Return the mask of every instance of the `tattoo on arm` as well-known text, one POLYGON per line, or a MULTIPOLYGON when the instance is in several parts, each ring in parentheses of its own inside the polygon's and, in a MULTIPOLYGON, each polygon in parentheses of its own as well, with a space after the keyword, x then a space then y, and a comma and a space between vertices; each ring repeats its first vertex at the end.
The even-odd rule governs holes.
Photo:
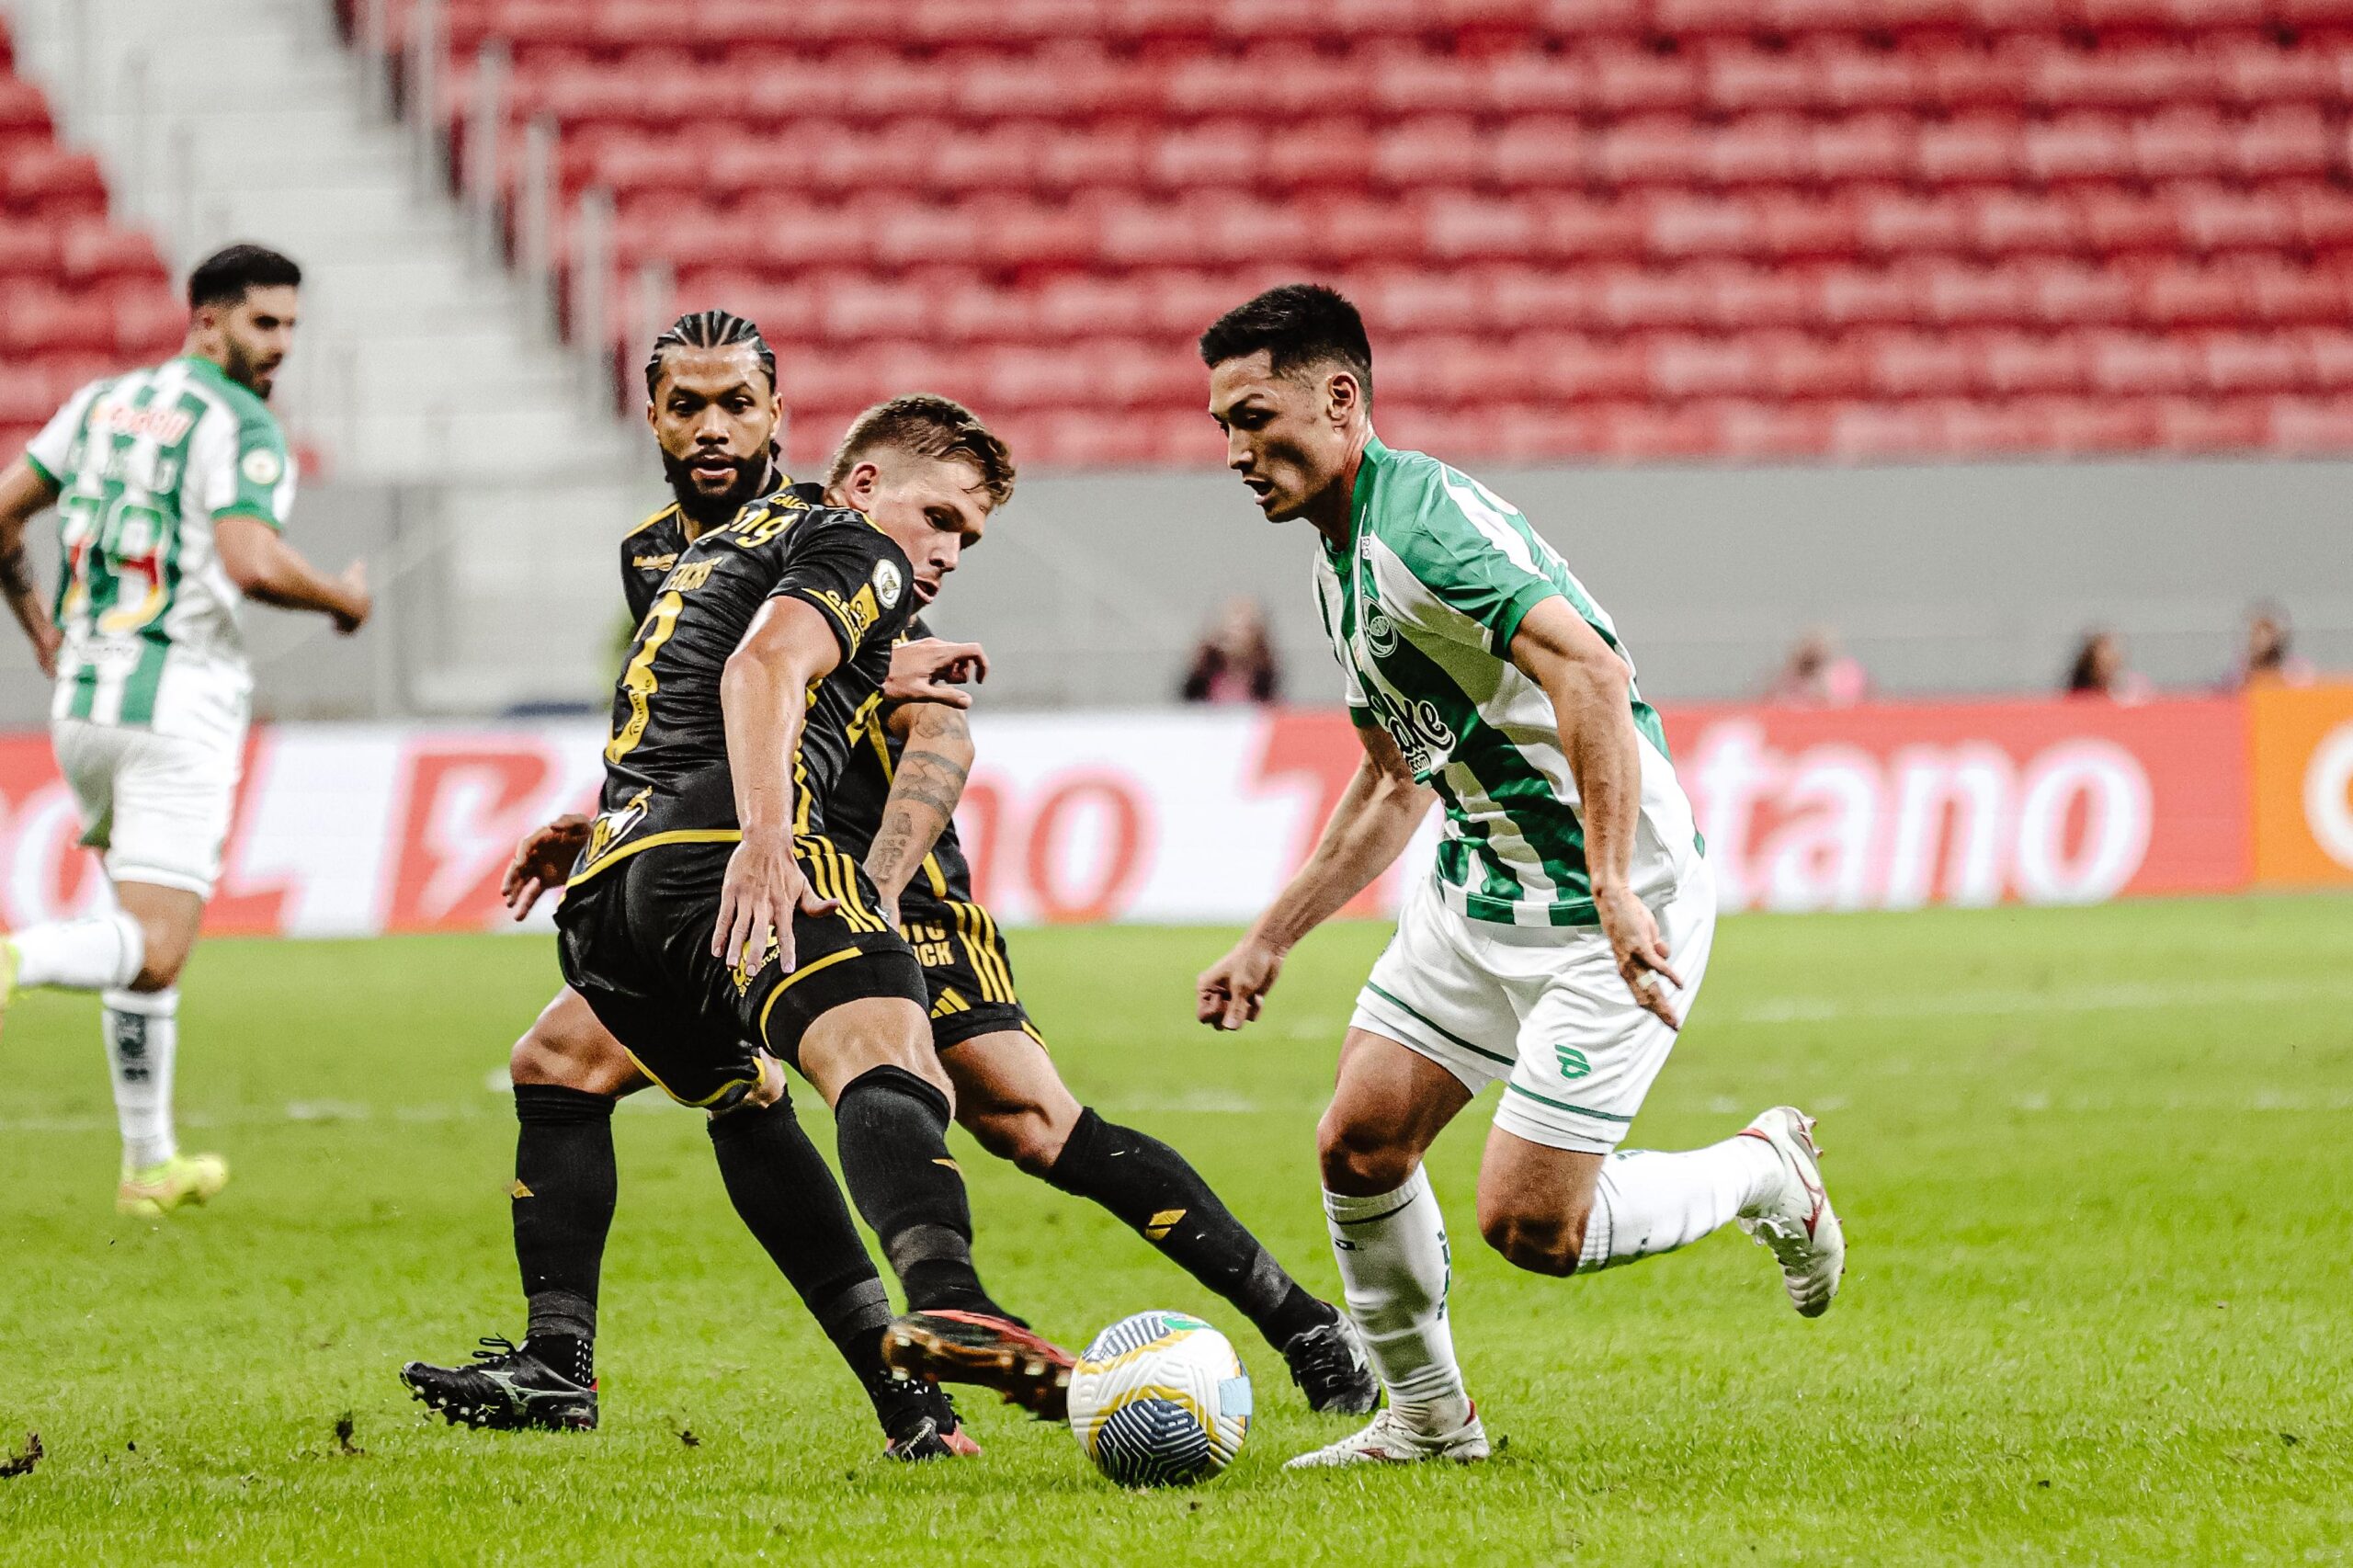
POLYGON ((915 722, 895 772, 881 824, 867 857, 866 870, 888 897, 905 886, 951 822, 968 778, 971 746, 968 725, 961 711, 942 705, 926 704, 926 710, 915 722))

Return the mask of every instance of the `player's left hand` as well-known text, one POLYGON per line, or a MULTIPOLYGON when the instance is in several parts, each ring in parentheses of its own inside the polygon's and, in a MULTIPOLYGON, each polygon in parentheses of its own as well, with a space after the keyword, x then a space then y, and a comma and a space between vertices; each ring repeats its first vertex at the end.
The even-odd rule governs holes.
POLYGON ((1197 986, 1197 1021, 1222 1031, 1237 1030, 1259 1017, 1265 997, 1279 978, 1285 955, 1265 941, 1249 935, 1198 978, 1197 986))
POLYGON ((985 682, 988 671, 987 656, 982 644, 951 642, 938 638, 926 638, 900 644, 893 649, 890 676, 883 686, 884 699, 892 701, 933 701, 963 710, 972 705, 972 694, 958 688, 965 682, 985 682))
POLYGON ((1629 892, 1620 889, 1606 893, 1596 892, 1596 903, 1604 933, 1610 941, 1618 971, 1639 1006, 1678 1032, 1681 1022, 1658 983, 1662 980, 1679 992, 1685 984, 1669 964, 1670 953, 1650 910, 1629 892))
POLYGON ((589 837, 593 820, 583 813, 567 813, 529 834, 519 844, 502 881, 501 896, 517 922, 525 918, 548 887, 561 885, 589 837))
POLYGON ((795 913, 817 918, 838 908, 837 901, 821 896, 812 888, 795 858, 791 835, 778 828, 747 829, 727 863, 711 944, 711 954, 736 969, 758 968, 773 938, 780 972, 790 973, 796 966, 792 922, 795 913))

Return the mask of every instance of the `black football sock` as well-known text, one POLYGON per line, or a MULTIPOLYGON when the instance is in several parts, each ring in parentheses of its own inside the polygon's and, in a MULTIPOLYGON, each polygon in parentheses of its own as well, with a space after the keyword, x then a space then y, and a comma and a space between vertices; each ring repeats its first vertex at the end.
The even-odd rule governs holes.
POLYGON ((515 1247, 529 1307, 528 1346, 552 1368, 584 1384, 593 1381, 593 1351, 601 1258, 617 1200, 617 1170, 611 1134, 614 1098, 556 1085, 517 1085, 513 1093, 518 1132, 511 1210, 515 1247))
POLYGON ((709 1131, 725 1187, 736 1211, 790 1282, 870 1397, 876 1377, 886 1371, 881 1350, 881 1331, 892 1316, 888 1299, 831 1171, 787 1101, 761 1108, 742 1108, 710 1121, 709 1131))
POLYGON ((867 1071, 844 1088, 834 1108, 842 1170, 853 1201, 881 1243, 911 1311, 954 1309, 1006 1316, 982 1287, 971 1256, 971 1215, 964 1183, 944 1141, 951 1112, 947 1097, 928 1083, 904 1069, 886 1065, 867 1071))
POLYGON ((1298 1335, 1335 1321, 1336 1311, 1299 1286, 1246 1228, 1241 1225, 1181 1153, 1148 1134, 1104 1120, 1092 1108, 1085 1109, 1046 1180, 1061 1190, 1095 1201, 1145 1235, 1163 1254, 1245 1314, 1278 1351, 1298 1335))

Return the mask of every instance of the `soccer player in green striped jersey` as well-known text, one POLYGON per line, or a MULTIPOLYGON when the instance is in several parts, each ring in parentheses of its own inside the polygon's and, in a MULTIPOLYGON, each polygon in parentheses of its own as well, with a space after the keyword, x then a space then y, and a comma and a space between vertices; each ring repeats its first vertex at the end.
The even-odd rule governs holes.
POLYGON ((47 985, 98 992, 124 1149, 118 1208, 150 1218, 217 1194, 228 1174, 219 1155, 178 1153, 171 1113, 178 979, 217 878, 242 760, 252 683, 238 619, 242 597, 327 614, 347 635, 365 622, 371 604, 360 566, 325 578, 281 540, 296 477, 282 433, 266 403, 296 327, 301 272, 291 260, 256 245, 234 245, 203 261, 189 278, 190 324, 181 355, 160 365, 103 378, 80 390, 0 476, 0 587, 56 688, 51 711, 53 750, 81 812, 85 844, 103 851, 114 904, 86 918, 41 924, 0 938, 0 1008, 18 985, 47 985), (63 570, 53 604, 40 602, 26 573, 23 537, 32 517, 53 504, 60 514, 63 570))
POLYGON ((1779 1106, 1718 1144, 1680 1153, 1618 1150, 1699 986, 1712 938, 1716 901, 1703 844, 1618 629, 1523 516, 1477 481, 1424 454, 1389 449, 1372 432, 1372 355, 1358 312, 1330 289, 1290 284, 1228 312, 1199 342, 1230 462, 1270 521, 1304 518, 1320 537, 1313 578, 1365 756, 1309 860, 1233 949, 1200 976, 1198 1017, 1228 1030, 1256 1017, 1291 946, 1371 882, 1404 848, 1435 800, 1444 811, 1436 862, 1409 887, 1393 939, 1360 994, 1318 1136, 1325 1209, 1348 1305, 1387 1386, 1391 1405, 1358 1434, 1291 1460, 1294 1467, 1485 1457, 1489 1448, 1451 1346, 1449 1243, 1421 1162, 1434 1137, 1491 1081, 1505 1085, 1483 1159, 1476 1203, 1483 1239, 1521 1268, 1565 1277, 1676 1249, 1734 1220, 1775 1254, 1794 1305, 1809 1317, 1827 1310, 1843 1270, 1844 1241, 1824 1190, 1808 1117, 1779 1106))

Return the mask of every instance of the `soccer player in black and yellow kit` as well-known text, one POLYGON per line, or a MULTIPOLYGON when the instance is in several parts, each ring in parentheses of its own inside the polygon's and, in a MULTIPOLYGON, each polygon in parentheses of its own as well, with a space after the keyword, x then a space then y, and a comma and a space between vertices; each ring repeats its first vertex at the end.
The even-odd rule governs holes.
MULTIPOLYGON (((946 1401, 926 1381, 893 1379, 881 1354, 888 1301, 825 1165, 790 1114, 772 1045, 793 1051, 835 1102, 846 1149, 860 1143, 851 1185, 908 1278, 911 1301, 1000 1320, 969 1275, 968 1226, 951 1165, 913 1164, 935 1112, 943 1131, 947 1108, 923 1032, 921 972, 843 858, 824 846, 816 802, 847 753, 849 723, 877 699, 891 635, 1011 484, 1001 445, 967 415, 915 452, 877 452, 843 494, 883 523, 829 507, 808 487, 742 505, 773 482, 774 358, 751 324, 720 312, 685 317, 657 342, 648 370, 651 415, 677 501, 623 545, 624 575, 645 615, 618 692, 604 809, 595 823, 563 822, 526 841, 534 885, 508 887, 521 908, 578 856, 563 926, 567 987, 513 1054, 518 1132, 513 1222, 531 1322, 522 1347, 496 1341, 468 1368, 410 1363, 404 1381, 454 1422, 493 1426, 593 1427, 597 1416, 592 1351, 597 1275, 615 1192, 609 1119, 615 1096, 646 1082, 614 1034, 676 1096, 710 1105, 713 1142, 733 1201, 866 1386, 898 1457, 972 1450, 946 1401), (762 911, 697 934, 686 907, 706 896, 722 910, 745 882, 730 751, 750 738, 722 712, 745 708, 744 622, 805 608, 826 632, 802 725, 797 689, 779 727, 801 730, 798 746, 769 737, 741 774, 805 803, 789 853, 826 892, 796 895, 772 946, 741 947, 762 911), (574 1071, 583 1039, 620 1064, 574 1071), (784 756, 798 762, 798 778, 779 778, 784 756)), ((1063 1357, 1017 1328, 949 1319, 947 1328, 1013 1360, 1014 1398, 1051 1404, 1063 1357)))

